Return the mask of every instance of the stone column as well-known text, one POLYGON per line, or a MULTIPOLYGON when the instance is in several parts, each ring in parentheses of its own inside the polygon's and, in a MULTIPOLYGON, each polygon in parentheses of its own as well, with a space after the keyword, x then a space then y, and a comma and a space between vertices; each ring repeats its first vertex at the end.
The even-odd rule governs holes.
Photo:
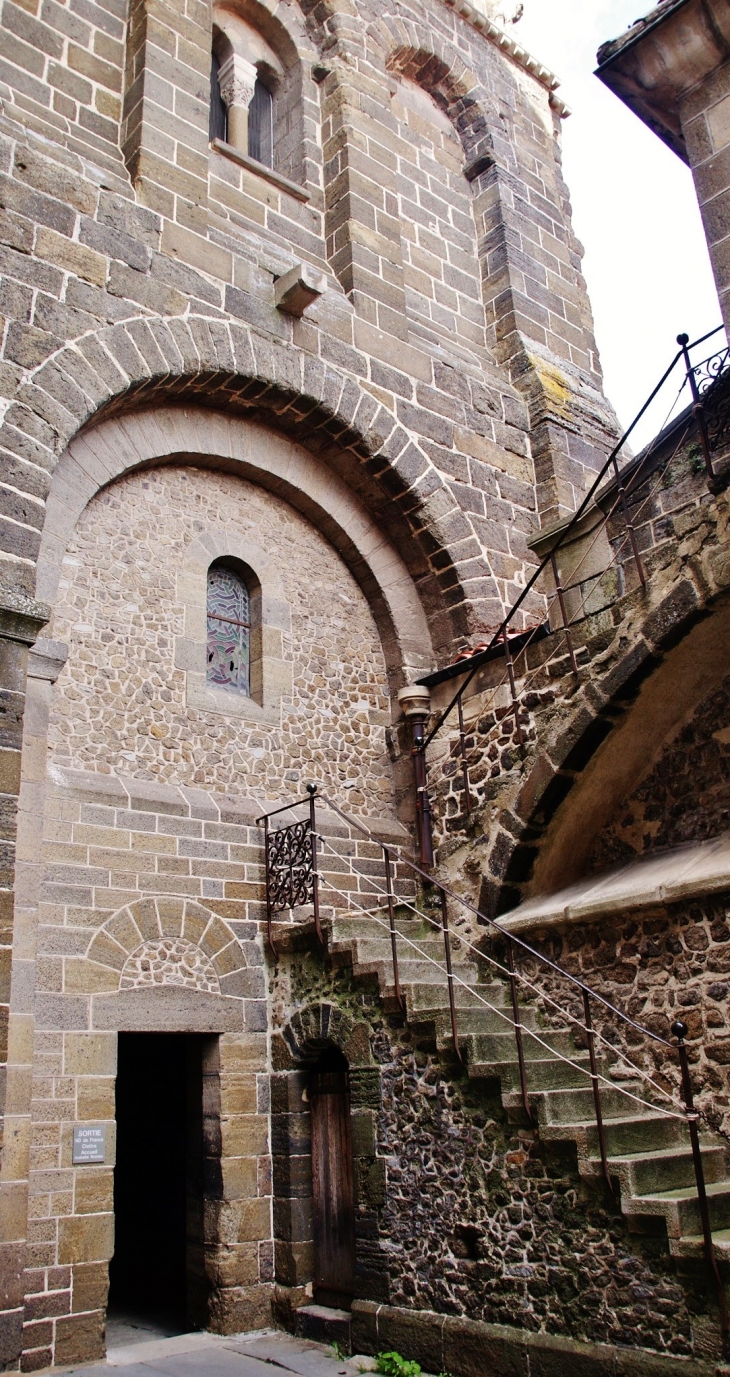
POLYGON ((231 53, 220 66, 218 77, 221 95, 228 111, 227 142, 244 154, 248 154, 248 132, 249 106, 253 97, 257 73, 254 65, 243 57, 235 53, 231 53))
POLYGON ((430 806, 427 784, 425 753, 423 743, 431 710, 429 689, 423 685, 413 684, 398 691, 398 700, 405 717, 411 728, 413 768, 420 865, 430 869, 433 864, 433 845, 430 806))

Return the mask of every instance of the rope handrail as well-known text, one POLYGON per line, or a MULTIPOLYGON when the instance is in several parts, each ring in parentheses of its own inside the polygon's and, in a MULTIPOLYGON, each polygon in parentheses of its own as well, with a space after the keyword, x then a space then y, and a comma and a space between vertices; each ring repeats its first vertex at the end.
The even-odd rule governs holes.
MULTIPOLYGON (((301 798, 263 815, 266 871, 266 902, 268 941, 273 955, 277 955, 272 932, 272 912, 304 902, 313 903, 316 938, 322 947, 326 945, 321 923, 320 894, 324 888, 389 932, 396 998, 405 1016, 407 1006, 401 990, 398 957, 398 939, 446 977, 453 1048, 460 1062, 464 1060, 459 1041, 455 988, 461 987, 511 1027, 515 1038, 521 1100, 528 1122, 534 1122, 528 1083, 523 1034, 533 1039, 555 1059, 587 1077, 591 1087, 600 1165, 608 1190, 613 1193, 615 1172, 611 1172, 601 1101, 601 1086, 607 1086, 651 1113, 684 1122, 690 1138, 705 1258, 715 1281, 724 1353, 730 1353, 730 1315, 714 1246, 699 1132, 700 1121, 727 1140, 728 1135, 714 1124, 708 1113, 695 1106, 686 1040, 689 1027, 679 1018, 670 1027, 676 1046, 616 1008, 610 1001, 475 907, 402 854, 398 848, 379 839, 366 824, 346 813, 330 796, 311 783, 306 787, 309 798, 308 858, 302 854, 284 858, 290 887, 279 888, 283 877, 275 868, 276 841, 282 832, 300 837, 301 821, 271 833, 268 816, 293 811, 308 800, 301 798), (624 1063, 637 1073, 640 1080, 675 1106, 670 1110, 609 1079, 598 1067, 591 1010, 592 999, 611 1011, 627 1026, 678 1056, 682 1097, 680 1101, 620 1051, 624 1063), (314 798, 318 797, 349 827, 367 837, 382 853, 387 887, 376 910, 365 908, 351 891, 345 892, 319 869, 318 854, 324 845, 340 863, 343 855, 317 830, 314 798), (507 968, 456 932, 458 942, 471 948, 494 969, 507 976, 511 994, 512 1018, 453 970, 448 913, 449 897, 507 938, 507 968), (444 965, 396 927, 392 860, 437 888, 441 902, 441 927, 445 957, 444 965), (534 989, 587 1037, 589 1068, 564 1054, 522 1023, 517 994, 518 980, 534 989), (584 1021, 560 1005, 514 967, 514 948, 520 948, 582 992, 584 1021), (387 905, 389 924, 375 915, 387 905)), ((350 878, 365 879, 376 896, 372 874, 364 875, 349 864, 350 878)), ((411 904, 407 905, 423 920, 425 916, 411 904)))
MULTIPOLYGON (((467 678, 438 717, 436 722, 423 739, 424 751, 436 735, 466 689, 491 652, 502 640, 506 640, 509 626, 527 596, 572 532, 585 512, 611 467, 615 469, 617 479, 619 475, 617 461, 623 447, 681 359, 685 358, 687 350, 692 350, 725 327, 719 326, 685 347, 681 347, 645 402, 610 453, 578 507, 547 553, 536 567, 526 584, 485 647, 473 659, 467 678)), ((661 431, 642 457, 639 469, 643 467, 652 449, 660 437, 661 431)), ((632 486, 636 485, 636 472, 629 478, 632 486)), ((680 392, 687 382, 685 377, 680 392)))
MULTIPOLYGON (((576 1016, 543 991, 522 972, 515 972, 516 979, 528 988, 543 996, 551 1006, 587 1035, 592 1031, 576 1016)), ((684 1105, 622 1052, 623 1062, 659 1094, 663 1096, 684 1113, 684 1105)), ((558 1051, 545 1041, 533 1030, 523 1027, 524 1032, 557 1058, 584 1074, 590 1075, 586 1068, 558 1051)), ((456 940, 484 959, 501 975, 509 977, 509 969, 496 959, 482 952, 458 933, 453 933, 456 940)), ((513 1027, 513 1020, 498 1007, 491 1004, 475 987, 454 974, 454 980, 473 994, 482 1003, 513 1027)), ((598 1076, 606 1085, 649 1108, 668 1114, 673 1113, 642 1099, 605 1076, 598 1076)), ((399 939, 418 952, 422 958, 444 973, 446 969, 433 957, 423 951, 403 933, 398 933, 399 939)), ((398 901, 418 917, 436 929, 440 926, 437 921, 401 897, 398 901)), ((338 894, 349 903, 359 896, 345 893, 320 872, 320 880, 327 888, 338 894)), ((358 908, 360 916, 372 917, 375 922, 381 922, 375 916, 377 910, 358 908)), ((611 1051, 617 1050, 609 1040, 593 1030, 595 1036, 611 1051)), ((339 855, 320 833, 320 839, 334 857, 339 855)), ((351 869, 350 874, 358 874, 357 870, 351 869)), ((387 899, 386 890, 381 894, 387 899)))
MULTIPOLYGON (((597 581, 603 578, 609 571, 620 567, 619 553, 630 537, 625 532, 621 537, 612 559, 605 568, 571 584, 563 586, 562 592, 580 591, 584 583, 597 581)), ((652 488, 636 509, 639 513, 650 502, 661 482, 687 437, 690 427, 689 422, 684 428, 674 449, 654 477, 652 488)), ((620 505, 620 497, 616 499, 571 573, 575 575, 591 554, 597 543, 603 530, 620 505)), ((508 687, 510 682, 508 674, 493 686, 486 701, 479 703, 477 717, 481 717, 490 709, 500 689, 508 687)), ((580 596, 577 610, 571 617, 570 626, 574 624, 585 611, 588 598, 593 595, 591 588, 580 596)), ((544 666, 541 662, 523 679, 521 690, 522 694, 543 671, 544 666)), ((535 635, 539 628, 533 628, 524 644, 516 654, 514 664, 525 655, 535 635)), ((448 748, 449 761, 455 759, 461 747, 461 732, 448 748)), ((568 646, 569 626, 564 626, 553 650, 554 655, 565 642, 568 646)), ((548 598, 548 614, 560 597, 557 592, 548 598)), ((468 731, 473 735, 476 731, 475 724, 471 723, 468 731)), ((662 514, 665 518, 672 514, 673 509, 662 514)))
POLYGON ((375 836, 363 823, 347 814, 326 794, 318 789, 318 796, 349 825, 367 835, 370 840, 411 869, 430 885, 435 884, 450 898, 460 904, 510 942, 523 950, 588 995, 602 1004, 629 1026, 660 1044, 673 1049, 673 1043, 640 1024, 615 1006, 608 1000, 526 942, 500 925, 498 921, 481 912, 477 907, 439 880, 435 882, 434 877, 404 855, 391 843, 385 843, 375 836))
MULTIPOLYGON (((658 1093, 662 1094, 675 1106, 674 1110, 666 1109, 640 1097, 622 1085, 599 1073, 599 1079, 607 1086, 653 1112, 684 1121, 686 1117, 686 1108, 681 1101, 659 1086, 639 1068, 633 1068, 641 1078, 649 1082, 658 1093)), ((553 1057, 590 1079, 591 1073, 586 1067, 562 1053, 541 1038, 534 1030, 523 1027, 523 1031, 553 1057)), ((504 1020, 510 1027, 514 1027, 512 1018, 498 1006, 491 1003, 476 987, 452 972, 452 980, 476 998, 478 1002, 504 1020)), ((446 967, 428 953, 423 951, 413 939, 399 932, 399 939, 418 954, 420 958, 446 975, 446 967)), ((376 917, 376 910, 359 909, 360 916, 370 917, 387 931, 389 925, 376 917)), ((321 880, 324 887, 346 899, 346 894, 322 875, 321 880)), ((567 1013, 567 1018, 582 1029, 581 1021, 567 1013)), ((506 974, 507 970, 494 961, 493 966, 506 974)), ((418 910, 413 910, 428 921, 432 921, 418 910)))

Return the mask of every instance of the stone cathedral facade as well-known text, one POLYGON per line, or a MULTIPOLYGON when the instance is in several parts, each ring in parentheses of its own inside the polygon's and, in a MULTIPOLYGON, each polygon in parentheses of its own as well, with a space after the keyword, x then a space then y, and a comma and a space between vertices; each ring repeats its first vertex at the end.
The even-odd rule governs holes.
MULTIPOLYGON (((153 1312, 174 1326, 232 1332, 275 1324, 339 1338, 361 1352, 395 1346, 434 1373, 712 1373, 722 1354, 722 1314, 703 1247, 675 1077, 641 1040, 686 1015, 719 1271, 724 1276, 730 1196, 723 1126, 729 1101, 727 855, 730 701, 727 652, 728 520, 721 425, 709 484, 691 410, 660 438, 632 491, 633 564, 604 487, 520 606, 497 655, 473 663, 594 484, 619 436, 602 379, 559 149, 564 108, 553 75, 519 45, 519 29, 481 0, 3 0, 0 51, 0 419, 1 967, 0 1366, 13 1372, 76 1364, 104 1354, 107 1315, 153 1312), (527 1056, 531 1095, 516 1096, 515 1053, 498 1042, 510 1003, 497 921, 533 944, 520 981, 543 952, 635 1020, 599 1025, 609 1161, 601 1181, 586 1103, 587 1045, 550 977, 519 987, 525 1029, 543 1030, 527 1056), (451 1025, 433 879, 408 867, 424 844, 423 789, 414 804, 412 748, 472 668, 461 739, 450 718, 428 757, 435 877, 449 883, 457 1005, 451 1025), (317 785, 318 916, 313 924, 311 879, 273 913, 261 818, 286 805, 289 882, 301 860, 309 784, 317 785), (383 934, 382 841, 392 848, 402 987, 383 934), (573 628, 569 646, 554 607, 561 576, 573 628), (473 795, 455 766, 462 742, 473 795)), ((727 53, 694 77, 719 109, 727 53)))

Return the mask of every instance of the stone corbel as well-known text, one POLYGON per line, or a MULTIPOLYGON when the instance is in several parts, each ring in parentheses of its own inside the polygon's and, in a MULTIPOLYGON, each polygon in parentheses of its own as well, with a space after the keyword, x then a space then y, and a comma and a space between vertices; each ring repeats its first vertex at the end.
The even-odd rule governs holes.
POLYGON ((40 679, 55 683, 68 657, 68 647, 62 642, 46 638, 39 638, 29 650, 28 655, 28 667, 27 672, 29 678, 40 679))
POLYGON ((227 108, 228 115, 227 142, 234 147, 246 153, 248 149, 248 108, 253 98, 257 74, 256 67, 250 61, 236 53, 231 53, 221 64, 218 75, 221 97, 227 108))
POLYGON ((299 263, 274 281, 275 305, 280 310, 296 317, 301 317, 306 308, 319 299, 327 288, 327 275, 305 263, 299 263))

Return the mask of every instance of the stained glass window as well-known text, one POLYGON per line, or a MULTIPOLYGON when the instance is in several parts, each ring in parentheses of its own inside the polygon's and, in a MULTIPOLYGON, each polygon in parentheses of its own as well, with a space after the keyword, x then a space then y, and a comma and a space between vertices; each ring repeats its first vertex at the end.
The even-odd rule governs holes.
POLYGON ((249 695, 250 629, 250 603, 248 590, 241 576, 229 568, 213 565, 208 572, 207 599, 207 682, 218 687, 249 695))

